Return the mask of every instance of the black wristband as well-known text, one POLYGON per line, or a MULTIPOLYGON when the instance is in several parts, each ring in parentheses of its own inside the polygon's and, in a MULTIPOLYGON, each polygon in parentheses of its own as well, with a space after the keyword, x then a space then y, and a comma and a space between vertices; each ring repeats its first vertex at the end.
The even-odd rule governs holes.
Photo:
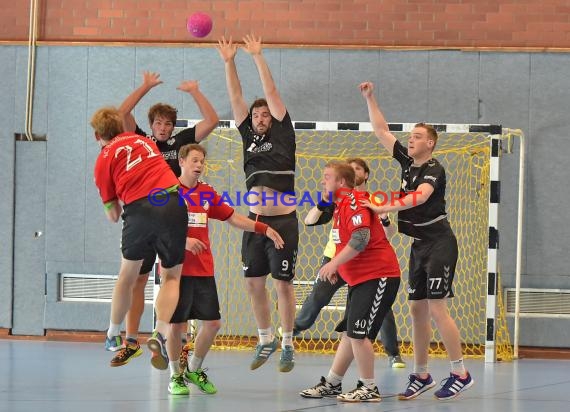
POLYGON ((385 217, 387 218, 381 218, 381 222, 384 227, 386 227, 390 226, 391 222, 389 218, 390 217, 385 217))
POLYGON ((318 202, 316 206, 319 211, 323 212, 330 208, 331 204, 332 203, 324 203, 318 202))

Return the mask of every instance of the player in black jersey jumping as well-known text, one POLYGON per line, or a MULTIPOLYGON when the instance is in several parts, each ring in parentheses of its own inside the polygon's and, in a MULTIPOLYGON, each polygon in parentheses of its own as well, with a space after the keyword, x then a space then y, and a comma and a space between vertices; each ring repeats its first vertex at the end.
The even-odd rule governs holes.
POLYGON ((283 331, 282 350, 279 366, 279 371, 288 372, 294 367, 294 352, 292 339, 295 310, 295 297, 292 281, 294 277, 299 232, 294 195, 295 155, 296 150, 295 133, 291 119, 276 87, 262 52, 261 38, 249 35, 244 38, 244 50, 251 55, 258 70, 265 98, 255 100, 249 109, 244 98, 234 59, 237 51, 237 45, 230 39, 220 38, 218 50, 225 66, 227 88, 235 121, 242 137, 244 164, 250 209, 249 218, 268 224, 280 233, 284 241, 284 248, 278 250, 262 236, 244 232, 242 246, 242 259, 246 283, 258 329, 259 341, 250 368, 254 370, 261 366, 278 347, 278 341, 271 326, 270 306, 266 288, 266 277, 271 272, 278 297, 278 307, 283 331))
POLYGON ((358 86, 367 103, 370 118, 374 131, 380 142, 402 166, 401 194, 405 196, 392 205, 379 206, 367 202, 363 202, 376 213, 398 212, 398 231, 415 239, 411 247, 409 265, 409 297, 413 331, 414 369, 405 392, 399 394, 400 400, 409 400, 434 387, 435 383, 428 371, 428 352, 432 333, 431 324, 432 318, 440 334, 451 362, 451 374, 439 390, 435 392, 435 397, 441 400, 451 399, 473 385, 474 381, 464 366, 459 331, 455 322, 450 316, 447 305, 447 297, 453 297, 452 285, 458 254, 457 241, 448 221, 445 209, 446 176, 444 168, 432 155, 438 136, 433 126, 423 123, 416 124, 408 139, 408 148, 404 147, 392 134, 375 98, 373 83, 365 82, 358 86))

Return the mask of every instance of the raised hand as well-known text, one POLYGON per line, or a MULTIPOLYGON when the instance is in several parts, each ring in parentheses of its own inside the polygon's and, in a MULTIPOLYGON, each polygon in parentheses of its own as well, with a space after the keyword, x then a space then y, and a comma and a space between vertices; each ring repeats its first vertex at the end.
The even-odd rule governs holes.
POLYGON ((256 37, 253 33, 249 35, 247 35, 243 38, 244 44, 245 42, 244 50, 248 53, 252 55, 256 55, 261 54, 262 50, 262 48, 261 37, 256 37))
POLYGON ((186 80, 188 81, 184 81, 177 87, 177 91, 178 90, 192 94, 197 91, 198 91, 199 87, 198 85, 198 81, 194 80, 186 80))
POLYGON ((144 71, 143 74, 143 84, 149 89, 150 89, 158 85, 163 83, 160 79, 160 74, 158 73, 148 71, 144 71))
POLYGON ((372 96, 374 89, 374 84, 371 82, 364 82, 359 85, 359 87, 360 91, 363 97, 366 98, 372 96))
POLYGON ((237 45, 233 43, 231 35, 227 41, 225 36, 221 36, 223 37, 218 41, 218 46, 217 48, 220 55, 224 62, 229 62, 227 61, 233 60, 237 52, 237 45))
POLYGON ((276 249, 282 249, 284 245, 284 242, 279 233, 270 227, 268 227, 265 234, 267 237, 273 241, 276 249))

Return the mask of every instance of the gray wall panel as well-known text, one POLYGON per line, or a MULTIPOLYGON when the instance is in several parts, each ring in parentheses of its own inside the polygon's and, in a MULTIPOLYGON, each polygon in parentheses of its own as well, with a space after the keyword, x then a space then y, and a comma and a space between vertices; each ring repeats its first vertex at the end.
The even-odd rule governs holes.
POLYGON ((443 51, 431 51, 429 55, 429 69, 428 110, 427 121, 447 123, 478 123, 478 87, 479 53, 463 53, 443 51))
MULTIPOLYGON (((220 119, 233 119, 225 82, 225 75, 224 64, 216 49, 194 48, 184 48, 184 74, 181 80, 197 80, 199 84, 199 88, 214 107, 217 112, 220 119)), ((201 119, 202 117, 194 100, 189 94, 183 93, 183 104, 179 109, 179 117, 193 119, 201 119)))
MULTIPOLYGON (((360 93, 358 86, 362 81, 372 81, 377 84, 379 61, 379 54, 376 50, 366 53, 355 51, 332 50, 330 53, 330 80, 326 88, 323 92, 316 95, 310 100, 315 101, 319 101, 320 94, 324 94, 327 90, 330 97, 328 118, 322 120, 337 121, 366 121, 367 113, 365 102, 360 93)), ((321 75, 325 76, 326 72, 321 75)), ((327 102, 323 101, 323 105, 327 102)))
POLYGON ((45 236, 38 234, 45 232, 46 190, 46 176, 42 173, 38 175, 37 170, 45 170, 47 166, 46 142, 33 142, 25 141, 16 143, 16 184, 15 203, 16 209, 15 222, 14 263, 14 289, 13 324, 12 333, 16 335, 44 335, 45 277, 45 236), (32 161, 35 167, 29 167, 32 161))
MULTIPOLYGON (((428 97, 429 53, 421 51, 400 52, 384 51, 380 55, 380 69, 376 87, 378 101, 388 121, 392 123, 405 122, 418 122, 428 120, 428 97)), ((367 113, 364 121, 369 121, 367 113)))
POLYGON ((15 128, 15 107, 14 103, 16 91, 16 68, 17 48, 9 46, 0 48, 0 78, 4 81, 0 82, 0 123, 5 126, 0 129, 0 144, 2 148, 0 152, 0 180, 3 190, 0 205, 0 236, 2 243, 0 250, 0 282, 3 286, 0 290, 0 327, 8 328, 12 326, 13 247, 14 237, 14 168, 15 146, 14 138, 15 128))
MULTIPOLYGON (((281 56, 281 76, 280 93, 291 114, 291 118, 295 121, 308 120, 329 120, 329 112, 330 98, 329 94, 330 72, 330 52, 326 50, 283 50, 281 56)), ((273 73, 278 72, 278 68, 274 68, 273 73)))
POLYGON ((46 233, 46 254, 50 260, 75 261, 84 259, 85 233, 85 174, 87 173, 85 157, 86 125, 89 118, 87 111, 87 95, 88 81, 87 76, 88 58, 88 48, 55 47, 50 49, 49 58, 49 80, 48 147, 46 233))
POLYGON ((568 192, 562 188, 565 183, 560 167, 568 161, 568 106, 570 102, 570 54, 533 54, 531 58, 530 109, 530 145, 528 153, 528 164, 529 172, 527 188, 527 211, 529 218, 527 222, 527 260, 526 273, 533 276, 568 275, 568 246, 570 235, 566 225, 560 223, 566 221, 566 211, 564 206, 568 201, 568 192))

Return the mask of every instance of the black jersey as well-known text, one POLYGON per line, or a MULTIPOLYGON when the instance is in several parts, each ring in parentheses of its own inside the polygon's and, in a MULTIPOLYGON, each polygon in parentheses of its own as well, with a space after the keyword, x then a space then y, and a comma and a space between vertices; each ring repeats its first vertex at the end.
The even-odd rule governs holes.
POLYGON ((267 133, 261 136, 256 134, 253 129, 250 115, 237 127, 242 137, 243 145, 244 171, 246 176, 246 186, 248 191, 254 186, 266 186, 280 192, 294 192, 295 162, 296 143, 295 138, 295 133, 288 111, 281 122, 273 117, 271 126, 267 133))
POLYGON ((159 141, 151 135, 149 135, 136 125, 135 133, 149 138, 155 142, 163 157, 178 178, 181 174, 181 169, 179 165, 178 158, 179 149, 186 144, 190 144, 197 143, 195 137, 195 127, 192 127, 184 129, 166 141, 159 141))
POLYGON ((401 192, 410 196, 422 183, 428 183, 435 189, 426 202, 418 206, 398 212, 398 232, 420 239, 428 238, 451 232, 445 209, 446 174, 442 165, 435 159, 431 159, 420 166, 413 166, 413 160, 407 153, 407 149, 397 140, 394 146, 393 157, 399 162, 402 168, 401 192))

